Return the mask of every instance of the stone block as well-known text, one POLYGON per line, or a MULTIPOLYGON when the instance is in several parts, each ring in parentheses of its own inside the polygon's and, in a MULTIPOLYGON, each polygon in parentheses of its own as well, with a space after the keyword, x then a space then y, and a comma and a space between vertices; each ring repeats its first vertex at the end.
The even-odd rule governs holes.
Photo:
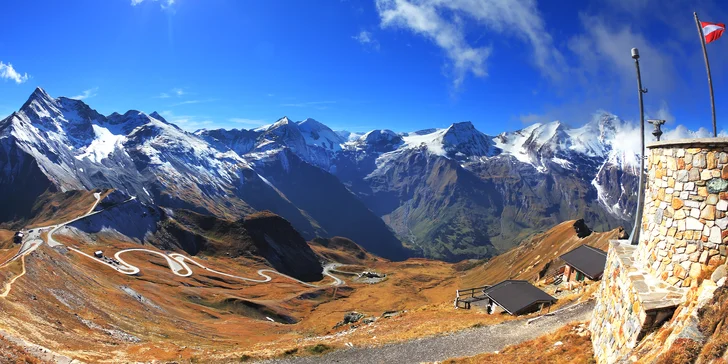
POLYGON ((721 229, 717 226, 713 226, 712 228, 711 226, 711 231, 709 237, 709 242, 717 245, 722 243, 722 234, 721 229))
POLYGON ((698 153, 693 156, 692 163, 693 167, 701 168, 705 168, 707 164, 706 163, 706 156, 700 153, 698 153))
POLYGON ((715 213, 716 209, 714 205, 706 205, 703 209, 700 214, 700 218, 702 219, 709 220, 714 220, 715 218, 715 213))
POLYGON ((716 204, 716 209, 720 211, 728 211, 728 201, 724 200, 718 200, 716 204))
POLYGON ((689 170, 688 175, 688 181, 692 182, 697 181, 701 179, 700 171, 696 168, 689 170))
POLYGON ((689 276, 695 279, 697 279, 700 275, 702 272, 702 266, 701 264, 696 262, 691 265, 691 270, 690 268, 689 276))
POLYGON ((728 188, 728 181, 725 180, 720 178, 714 178, 712 179, 711 179, 707 182, 707 186, 708 192, 713 193, 718 193, 726 191, 728 188))

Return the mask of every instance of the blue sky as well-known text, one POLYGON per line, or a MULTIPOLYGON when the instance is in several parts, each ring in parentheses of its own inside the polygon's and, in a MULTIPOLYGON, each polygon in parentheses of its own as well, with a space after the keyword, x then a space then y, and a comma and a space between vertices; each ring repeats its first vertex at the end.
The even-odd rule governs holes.
MULTIPOLYGON (((131 109, 159 112, 188 131, 203 127, 248 128, 269 123, 284 115, 298 121, 310 116, 334 128, 361 131, 382 128, 404 131, 446 126, 453 122, 471 120, 481 131, 491 134, 520 128, 532 122, 558 120, 574 125, 585 123, 596 110, 604 109, 631 120, 638 116, 635 73, 629 50, 636 45, 641 50, 647 114, 694 128, 710 126, 710 109, 704 65, 692 11, 698 11, 702 20, 728 22, 728 6, 713 2, 663 4, 649 0, 571 1, 431 0, 293 1, 178 0, 30 1, 4 3, 3 31, 0 37, 0 113, 4 116, 17 109, 38 85, 54 96, 79 97, 103 114, 131 109)), ((728 51, 728 36, 708 45, 712 62, 719 129, 727 129, 728 113, 728 51)))

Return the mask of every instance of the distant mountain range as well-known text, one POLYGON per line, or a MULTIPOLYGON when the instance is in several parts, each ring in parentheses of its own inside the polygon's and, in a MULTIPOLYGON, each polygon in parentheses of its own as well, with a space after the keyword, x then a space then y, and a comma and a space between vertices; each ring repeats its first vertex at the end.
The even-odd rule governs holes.
POLYGON ((364 134, 333 130, 312 118, 297 122, 284 117, 268 126, 250 130, 200 130, 191 134, 166 121, 160 114, 131 111, 103 116, 83 102, 63 97, 53 98, 39 87, 19 110, 0 122, 0 207, 0 222, 21 219, 28 214, 38 196, 46 191, 88 190, 95 188, 113 188, 136 197, 145 204, 190 210, 234 220, 257 211, 269 210, 287 219, 305 238, 346 236, 377 255, 397 259, 416 255, 447 260, 490 257, 516 245, 524 237, 570 219, 583 218, 595 229, 609 229, 628 224, 636 199, 635 150, 619 138, 627 126, 617 116, 601 112, 581 128, 570 128, 558 122, 532 125, 517 131, 491 136, 479 132, 470 122, 456 123, 447 128, 403 133, 377 129, 364 134))

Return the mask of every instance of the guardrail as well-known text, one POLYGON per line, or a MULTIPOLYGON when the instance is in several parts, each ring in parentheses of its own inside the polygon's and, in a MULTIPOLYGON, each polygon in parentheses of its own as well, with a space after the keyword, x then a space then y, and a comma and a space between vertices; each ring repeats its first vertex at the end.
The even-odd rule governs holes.
POLYGON ((485 295, 484 291, 492 286, 486 285, 484 286, 464 289, 460 290, 456 290, 456 297, 454 303, 456 309, 461 307, 460 306, 461 301, 464 305, 463 308, 470 309, 472 304, 470 303, 486 299, 488 298, 485 295))

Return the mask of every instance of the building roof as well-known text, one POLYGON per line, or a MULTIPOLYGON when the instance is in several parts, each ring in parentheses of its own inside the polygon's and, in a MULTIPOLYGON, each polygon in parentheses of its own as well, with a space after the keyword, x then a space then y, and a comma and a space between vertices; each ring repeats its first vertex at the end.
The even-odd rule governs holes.
POLYGON ((506 280, 484 290, 485 295, 508 312, 512 314, 518 314, 537 303, 546 302, 550 303, 556 301, 556 299, 524 280, 506 280))
POLYGON ((584 244, 560 256, 567 264, 585 275, 589 278, 594 280, 600 278, 604 271, 607 257, 607 253, 599 249, 584 244))

